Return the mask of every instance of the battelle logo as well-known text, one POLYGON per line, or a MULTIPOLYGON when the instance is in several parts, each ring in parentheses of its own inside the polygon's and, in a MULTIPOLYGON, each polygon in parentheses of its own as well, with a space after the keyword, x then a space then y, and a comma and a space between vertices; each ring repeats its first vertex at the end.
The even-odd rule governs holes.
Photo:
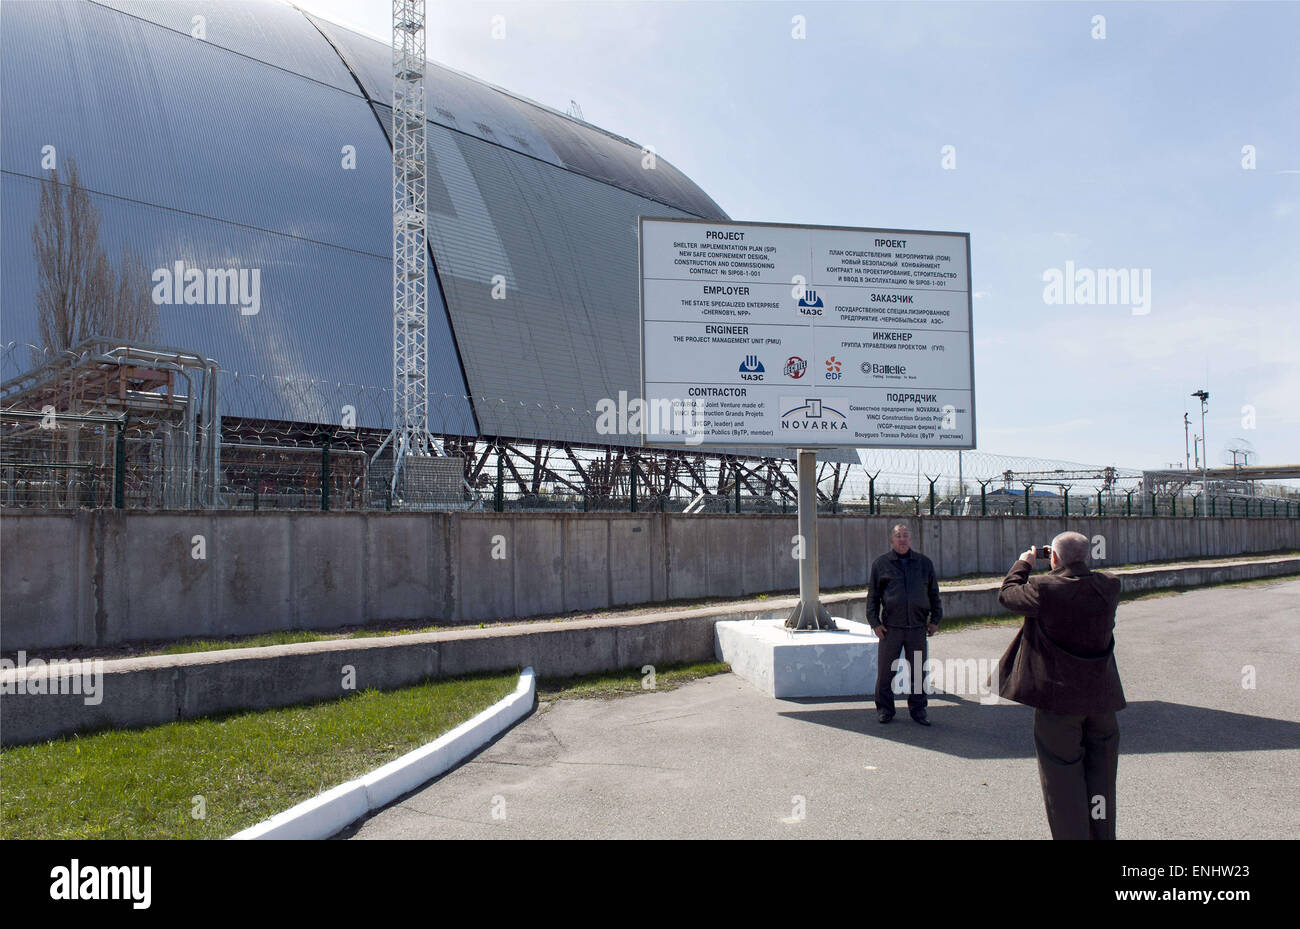
POLYGON ((866 362, 862 362, 859 366, 860 372, 870 375, 875 374, 900 375, 906 373, 906 366, 901 364, 878 364, 866 362))
POLYGON ((840 398, 803 398, 781 397, 780 402, 780 416, 781 428, 785 430, 810 431, 836 431, 847 430, 847 423, 845 413, 841 411, 848 408, 847 400, 840 398))
POLYGON ((795 379, 802 378, 806 372, 807 368, 807 361, 798 356, 790 356, 785 365, 783 373, 788 377, 795 379))

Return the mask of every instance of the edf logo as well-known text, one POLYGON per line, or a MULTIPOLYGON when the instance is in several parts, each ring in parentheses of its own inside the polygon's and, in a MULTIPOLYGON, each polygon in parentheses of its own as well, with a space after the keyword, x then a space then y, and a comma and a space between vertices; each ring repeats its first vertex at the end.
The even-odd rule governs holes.
POLYGON ((842 378, 841 369, 841 364, 835 356, 830 356, 825 362, 826 369, 825 376, 826 380, 836 381, 842 378))

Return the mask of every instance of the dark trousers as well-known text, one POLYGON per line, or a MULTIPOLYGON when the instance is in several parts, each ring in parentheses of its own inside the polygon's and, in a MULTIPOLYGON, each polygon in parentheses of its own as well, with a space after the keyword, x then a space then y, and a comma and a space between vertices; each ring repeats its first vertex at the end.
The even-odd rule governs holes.
POLYGON ((1034 739, 1039 772, 1047 815, 1053 839, 1115 839, 1115 803, 1119 734, 1115 712, 1091 715, 1062 715, 1036 708, 1034 719, 1034 739))
POLYGON ((925 626, 886 627, 886 633, 879 643, 876 694, 876 707, 878 711, 895 712, 895 696, 892 686, 897 673, 892 664, 901 657, 905 657, 911 666, 907 669, 906 684, 902 691, 908 692, 908 711, 916 712, 926 708, 927 700, 923 687, 917 688, 916 683, 924 680, 924 664, 928 657, 928 645, 925 626))

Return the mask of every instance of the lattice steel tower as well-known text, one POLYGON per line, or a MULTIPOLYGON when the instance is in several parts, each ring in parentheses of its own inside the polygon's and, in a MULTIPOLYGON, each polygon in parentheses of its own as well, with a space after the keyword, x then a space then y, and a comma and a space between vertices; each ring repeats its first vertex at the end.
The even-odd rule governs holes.
POLYGON ((383 444, 393 443, 392 491, 397 496, 407 458, 440 453, 428 429, 428 396, 426 206, 426 132, 424 79, 426 66, 425 0, 393 0, 393 306, 394 310, 393 375, 393 430, 383 444))

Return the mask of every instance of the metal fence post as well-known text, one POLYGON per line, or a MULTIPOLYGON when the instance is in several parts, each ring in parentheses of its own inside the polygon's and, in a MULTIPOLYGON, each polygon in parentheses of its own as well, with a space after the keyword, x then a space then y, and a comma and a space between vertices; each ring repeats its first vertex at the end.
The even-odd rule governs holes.
POLYGON ((504 457, 501 447, 498 445, 496 449, 496 468, 497 472, 494 493, 494 501, 493 505, 496 512, 503 512, 504 506, 504 457))
POLYGON ((1103 499, 1102 492, 1100 489, 1097 491, 1098 509, 1098 517, 1103 516, 1103 499))
POLYGON ((1062 514, 1063 518, 1068 519, 1069 513, 1068 507, 1069 501, 1069 487, 1067 486, 1063 488, 1063 505, 1062 514))
POLYGON ((1157 500, 1156 493, 1152 491, 1151 495, 1151 504, 1152 516, 1158 516, 1157 507, 1157 500))
POLYGON ((114 508, 119 509, 125 508, 126 431, 128 418, 124 413, 119 424, 115 445, 114 501, 114 508))
POLYGON ((940 475, 931 478, 927 475, 927 480, 929 483, 929 515, 935 515, 935 484, 940 475))
POLYGON ((1031 515, 1030 510, 1030 489, 1031 485, 1027 484, 1024 487, 1024 503, 1025 511, 1024 515, 1029 516, 1031 515))
POLYGON ((321 502, 320 507, 322 512, 328 512, 330 507, 330 440, 328 436, 322 440, 320 484, 321 482, 321 502))
POLYGON ((734 487, 735 504, 736 508, 736 513, 739 514, 742 512, 741 505, 741 483, 739 477, 739 473, 737 470, 737 476, 734 487))
POLYGON ((1126 516, 1131 517, 1132 515, 1131 504, 1132 496, 1135 491, 1128 491, 1126 494, 1126 516))
POLYGON ((637 512, 637 493, 638 473, 639 469, 637 460, 634 457, 631 462, 630 483, 630 512, 634 513, 637 512))

